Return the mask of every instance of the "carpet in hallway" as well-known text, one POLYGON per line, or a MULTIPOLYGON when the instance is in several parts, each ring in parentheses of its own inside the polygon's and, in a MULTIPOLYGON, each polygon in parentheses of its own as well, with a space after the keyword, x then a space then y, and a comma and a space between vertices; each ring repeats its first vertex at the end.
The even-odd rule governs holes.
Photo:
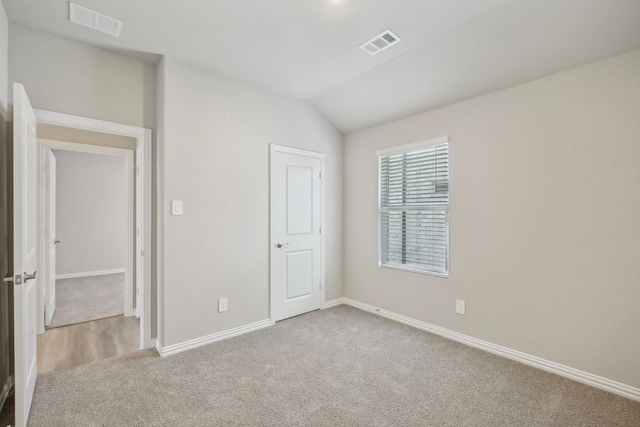
POLYGON ((56 307, 50 328, 116 316, 124 313, 124 272, 106 275, 61 279, 56 280, 56 307))

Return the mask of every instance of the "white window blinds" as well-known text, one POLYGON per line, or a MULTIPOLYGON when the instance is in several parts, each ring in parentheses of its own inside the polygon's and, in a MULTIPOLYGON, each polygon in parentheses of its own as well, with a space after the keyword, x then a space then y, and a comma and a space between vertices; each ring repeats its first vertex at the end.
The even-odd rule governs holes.
POLYGON ((379 265, 389 267, 448 276, 448 233, 449 175, 448 143, 446 137, 378 153, 379 161, 379 265))

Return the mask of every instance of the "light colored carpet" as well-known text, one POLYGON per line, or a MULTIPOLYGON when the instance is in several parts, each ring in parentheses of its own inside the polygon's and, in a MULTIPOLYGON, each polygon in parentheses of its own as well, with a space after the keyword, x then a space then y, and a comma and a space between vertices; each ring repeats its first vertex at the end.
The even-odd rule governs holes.
POLYGON ((13 392, 7 397, 7 398, 0 412, 0 427, 5 427, 14 425, 15 416, 14 412, 15 408, 15 405, 13 392))
POLYGON ((432 426, 640 426, 640 402, 636 402, 439 337, 351 307, 340 306, 279 322, 275 326, 165 358, 144 357, 75 368, 38 376, 29 426, 432 426))
POLYGON ((52 328, 115 316, 124 314, 124 273, 56 280, 56 308, 50 327, 52 328))

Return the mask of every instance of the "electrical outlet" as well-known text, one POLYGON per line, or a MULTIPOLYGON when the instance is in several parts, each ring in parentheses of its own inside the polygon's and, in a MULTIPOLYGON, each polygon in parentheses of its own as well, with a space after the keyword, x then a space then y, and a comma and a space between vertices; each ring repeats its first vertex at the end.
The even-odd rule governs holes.
POLYGON ((220 298, 218 302, 219 304, 218 309, 220 313, 225 312, 227 311, 228 307, 228 299, 226 298, 220 298))
POLYGON ((459 314, 464 315, 465 313, 465 301, 463 300, 456 300, 456 313, 459 314))

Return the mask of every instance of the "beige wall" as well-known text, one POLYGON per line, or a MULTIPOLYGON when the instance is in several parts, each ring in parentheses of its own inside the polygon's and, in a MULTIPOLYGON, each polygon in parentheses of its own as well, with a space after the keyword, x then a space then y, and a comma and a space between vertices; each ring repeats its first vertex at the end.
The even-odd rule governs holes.
POLYGON ((167 346, 269 318, 269 143, 322 152, 326 154, 326 278, 327 300, 342 296, 342 252, 341 248, 342 184, 342 136, 307 104, 278 96, 166 58, 160 65, 159 77, 162 81, 159 96, 164 109, 160 120, 160 166, 159 233, 164 241, 159 246, 159 278, 160 314, 163 318, 159 331, 160 344, 167 346), (169 216, 170 200, 184 201, 184 216, 169 216), (229 312, 217 313, 217 300, 221 297, 229 297, 229 312))
POLYGON ((34 108, 47 110, 154 129, 155 125, 155 66, 102 49, 89 45, 68 40, 15 24, 10 24, 9 59, 9 81, 23 84, 34 108))
POLYGON ((345 275, 345 296, 438 326, 640 388, 640 333, 640 190, 640 52, 635 52, 444 108, 349 135, 345 143, 345 275), (450 137, 450 279, 377 268, 377 150, 445 135, 450 137), (466 300, 467 314, 463 316, 454 313, 455 298, 466 300))
POLYGON ((56 275, 125 269, 128 200, 126 160, 122 157, 61 150, 53 150, 56 160, 56 237, 61 241, 56 250, 56 275))
POLYGON ((137 148, 137 142, 135 138, 123 136, 90 131, 46 124, 39 123, 37 126, 37 134, 39 139, 46 139, 92 145, 134 150, 137 148))

